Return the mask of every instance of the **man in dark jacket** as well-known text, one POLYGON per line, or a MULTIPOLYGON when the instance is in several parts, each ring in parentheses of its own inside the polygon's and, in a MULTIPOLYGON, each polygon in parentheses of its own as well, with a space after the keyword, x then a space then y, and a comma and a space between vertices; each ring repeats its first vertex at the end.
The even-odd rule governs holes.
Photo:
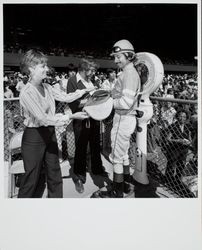
MULTIPOLYGON (((100 121, 95 121, 91 117, 80 122, 79 120, 73 121, 73 125, 75 137, 75 143, 76 151, 75 149, 74 168, 76 190, 80 193, 83 193, 84 189, 83 185, 86 181, 86 170, 87 156, 87 152, 88 142, 90 147, 91 161, 91 170, 92 174, 97 175, 107 176, 107 174, 104 170, 102 163, 100 152, 100 121)), ((70 78, 67 85, 67 94, 75 91, 78 89, 82 89, 87 88, 91 89, 95 88, 91 80, 92 77, 95 73, 97 65, 93 62, 86 59, 81 59, 78 69, 78 73, 70 78)), ((85 97, 72 102, 69 105, 73 113, 81 111, 85 103, 85 97)))

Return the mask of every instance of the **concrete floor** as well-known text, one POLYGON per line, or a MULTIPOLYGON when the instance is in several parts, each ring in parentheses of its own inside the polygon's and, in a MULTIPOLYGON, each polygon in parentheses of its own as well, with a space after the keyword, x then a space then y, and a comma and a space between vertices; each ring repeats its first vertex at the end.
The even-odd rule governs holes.
MULTIPOLYGON (((107 189, 104 187, 111 183, 113 174, 112 167, 111 163, 101 154, 103 165, 105 169, 109 174, 109 178, 97 176, 92 175, 89 170, 87 173, 87 177, 86 182, 84 186, 84 191, 82 194, 78 193, 75 189, 75 185, 72 178, 72 170, 73 162, 65 161, 61 162, 61 166, 63 181, 63 198, 90 198, 92 194, 100 189, 107 189)), ((135 182, 135 186, 131 185, 132 189, 131 193, 130 193, 124 198, 167 198, 178 197, 165 187, 161 185, 157 182, 150 178, 150 183, 147 185, 143 185, 135 182)), ((8 167, 5 163, 4 179, 5 193, 5 198, 9 197, 8 196, 8 167)), ((43 199, 47 197, 47 190, 44 191, 43 199)), ((16 187, 16 196, 13 198, 16 198, 18 189, 16 187)))
MULTIPOLYGON (((102 189, 106 189, 102 186, 106 186, 111 182, 113 174, 112 166, 110 162, 102 155, 102 161, 106 171, 107 172, 109 173, 109 178, 105 178, 92 175, 88 172, 87 173, 87 179, 83 189, 85 189, 84 193, 80 194, 75 190, 75 185, 71 177, 72 175, 72 168, 69 162, 67 161, 62 163, 61 165, 63 180, 63 190, 64 198, 90 198, 93 193, 101 188, 102 189)), ((176 197, 176 195, 174 194, 169 190, 161 185, 157 182, 151 179, 150 178, 150 183, 147 185, 142 185, 138 183, 136 183, 135 188, 132 184, 131 186, 133 190, 130 194, 125 197, 126 198, 167 198, 176 197)))

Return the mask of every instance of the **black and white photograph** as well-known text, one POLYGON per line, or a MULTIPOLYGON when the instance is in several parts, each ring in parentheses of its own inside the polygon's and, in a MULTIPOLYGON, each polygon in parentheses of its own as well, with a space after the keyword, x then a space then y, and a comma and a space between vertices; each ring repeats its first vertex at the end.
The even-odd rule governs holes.
POLYGON ((198 112, 197 31, 197 4, 26 4, 3 4, 4 46, 4 156, 6 176, 5 196, 9 198, 158 198, 196 198, 198 194, 198 146, 197 142, 198 112), (164 24, 159 28, 159 21, 164 24))
MULTIPOLYGON (((100 207, 111 206, 111 216, 115 222, 112 227, 118 230, 120 219, 126 212, 131 213, 132 207, 141 213, 144 201, 152 206, 144 210, 145 220, 147 216, 153 221, 151 210, 159 204, 174 207, 169 213, 174 213, 175 204, 191 203, 195 221, 198 215, 197 231, 201 222, 199 207, 201 191, 200 147, 201 113, 201 6, 200 1, 160 1, 148 2, 144 1, 114 2, 73 1, 69 2, 35 1, 19 2, 5 1, 1 3, 2 11, 2 95, 2 186, 1 199, 7 205, 12 203, 18 206, 39 206, 45 210, 52 204, 57 207, 51 223, 55 221, 58 229, 57 215, 65 209, 68 215, 71 210, 75 214, 70 221, 78 215, 82 218, 81 224, 74 224, 73 231, 84 237, 81 228, 86 222, 85 213, 92 206, 99 213, 93 216, 102 222, 102 215, 100 207), (118 203, 120 212, 114 211, 118 203), (69 203, 71 207, 68 212, 69 203), (151 212, 150 216, 145 214, 151 212)), ((188 233, 180 234, 175 246, 172 236, 162 249, 159 242, 156 247, 149 248, 148 242, 132 244, 131 231, 129 241, 125 243, 127 232, 122 243, 120 239, 110 242, 109 235, 105 237, 109 245, 105 247, 103 235, 97 236, 103 243, 90 244, 72 243, 79 240, 75 234, 66 245, 62 242, 46 248, 35 243, 28 249, 28 236, 25 248, 6 248, 0 246, 0 250, 29 249, 124 249, 199 250, 198 231, 196 235, 190 235, 190 240, 186 238, 188 233), (191 238, 195 239, 195 244, 191 247, 191 238), (180 240, 185 237, 185 242, 180 240)), ((135 225, 135 221, 131 216, 125 220, 135 225)), ((159 221, 166 216, 166 209, 164 214, 159 213, 159 221)), ((181 214, 178 206, 175 212, 181 214)), ((139 225, 143 231, 144 222, 139 225)), ((173 229, 178 226, 168 224, 173 229)), ((121 238, 121 230, 117 235, 121 238)), ((110 221, 109 216, 105 225, 110 221)))

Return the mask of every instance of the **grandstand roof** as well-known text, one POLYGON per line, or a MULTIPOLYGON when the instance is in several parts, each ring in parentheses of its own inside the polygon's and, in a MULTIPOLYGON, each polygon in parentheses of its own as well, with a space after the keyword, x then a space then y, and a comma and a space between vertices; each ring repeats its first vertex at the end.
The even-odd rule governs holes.
POLYGON ((90 48, 98 50, 109 50, 115 41, 125 38, 133 42, 136 52, 145 51, 153 52, 162 57, 192 59, 197 55, 197 4, 97 4, 83 4, 3 4, 4 28, 4 43, 8 43, 14 37, 23 42, 29 42, 47 45, 51 41, 55 44, 59 44, 69 47, 73 47, 85 50, 90 48))

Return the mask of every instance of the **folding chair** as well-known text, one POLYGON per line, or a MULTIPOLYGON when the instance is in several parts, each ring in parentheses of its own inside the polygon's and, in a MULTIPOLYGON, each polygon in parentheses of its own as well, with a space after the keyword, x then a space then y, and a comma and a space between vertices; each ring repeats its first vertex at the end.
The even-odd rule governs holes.
POLYGON ((23 160, 18 158, 20 157, 18 156, 21 155, 21 145, 23 132, 16 132, 11 138, 9 145, 9 166, 8 164, 9 170, 9 197, 12 198, 17 195, 16 192, 16 185, 15 176, 19 174, 23 174, 25 172, 24 169, 23 160), (17 155, 18 157, 16 157, 17 155))

